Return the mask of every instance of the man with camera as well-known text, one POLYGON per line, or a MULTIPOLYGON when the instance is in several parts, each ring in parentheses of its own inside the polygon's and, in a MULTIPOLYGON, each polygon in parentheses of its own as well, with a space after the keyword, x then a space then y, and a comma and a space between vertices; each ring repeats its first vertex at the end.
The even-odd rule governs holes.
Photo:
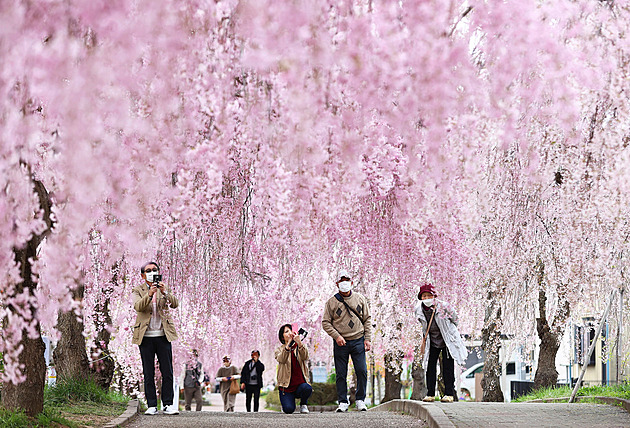
POLYGON ((157 414, 157 398, 155 384, 155 357, 157 356, 162 377, 161 397, 163 406, 163 412, 170 415, 179 413, 177 404, 174 404, 172 349, 171 342, 177 339, 177 334, 169 310, 178 306, 178 299, 170 293, 159 272, 159 266, 154 262, 147 262, 141 269, 143 284, 137 286, 132 290, 133 303, 137 316, 134 326, 132 343, 139 345, 143 369, 145 396, 147 401, 148 409, 144 414, 151 415, 157 414))
POLYGON ((336 283, 339 292, 329 299, 326 304, 322 321, 322 328, 334 339, 334 357, 336 376, 336 386, 339 404, 336 412, 347 412, 349 405, 347 394, 347 370, 349 357, 351 356, 357 376, 356 409, 360 411, 367 411, 365 403, 367 380, 366 352, 371 350, 372 322, 368 302, 365 296, 352 291, 353 282, 348 271, 342 270, 338 274, 336 283))
POLYGON ((247 412, 251 412, 251 405, 252 397, 253 395, 254 407, 254 412, 259 412, 259 403, 260 391, 263 385, 262 375, 265 369, 264 364, 259 360, 260 354, 259 350, 254 350, 250 353, 252 358, 245 363, 241 371, 241 391, 246 391, 246 408, 247 412))
POLYGON ((184 388, 185 406, 185 411, 191 411, 191 406, 193 397, 196 403, 196 411, 201 411, 203 404, 201 390, 201 383, 204 378, 202 364, 198 359, 198 351, 194 348, 192 351, 192 358, 185 365, 184 379, 183 384, 184 388))

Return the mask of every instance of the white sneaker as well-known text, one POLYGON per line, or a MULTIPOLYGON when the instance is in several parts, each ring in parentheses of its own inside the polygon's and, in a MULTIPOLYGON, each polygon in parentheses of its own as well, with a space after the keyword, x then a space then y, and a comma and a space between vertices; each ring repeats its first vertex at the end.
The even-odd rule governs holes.
POLYGON ((179 414, 179 411, 175 405, 166 405, 163 410, 164 414, 171 415, 175 415, 179 414))
POLYGON ((336 412, 347 412, 349 407, 349 403, 345 402, 341 402, 336 410, 336 412))
POLYGON ((300 413, 306 414, 310 412, 309 411, 307 405, 301 405, 300 408, 300 413))
POLYGON ((149 407, 145 412, 144 414, 147 415, 154 415, 158 414, 158 412, 157 407, 149 407))
POLYGON ((356 404, 356 409, 359 411, 366 411, 368 410, 366 405, 365 404, 363 400, 357 400, 355 404, 356 404))

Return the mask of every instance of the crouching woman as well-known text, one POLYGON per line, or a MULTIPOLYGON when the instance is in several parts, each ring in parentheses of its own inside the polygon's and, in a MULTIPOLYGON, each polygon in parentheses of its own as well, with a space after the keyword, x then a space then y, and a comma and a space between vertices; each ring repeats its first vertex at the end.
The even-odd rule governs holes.
POLYGON ((308 399, 312 393, 312 388, 307 379, 309 374, 307 364, 309 356, 307 348, 301 341, 299 335, 292 331, 291 324, 284 324, 279 331, 279 339, 282 344, 275 351, 275 357, 278 362, 278 372, 277 376, 279 395, 283 413, 292 414, 296 408, 296 399, 300 398, 300 413, 309 413, 307 405, 308 399))

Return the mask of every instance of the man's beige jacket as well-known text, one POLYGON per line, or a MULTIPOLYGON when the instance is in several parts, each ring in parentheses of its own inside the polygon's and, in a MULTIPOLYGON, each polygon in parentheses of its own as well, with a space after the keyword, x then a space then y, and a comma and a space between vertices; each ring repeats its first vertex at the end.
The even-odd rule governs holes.
MULTIPOLYGON (((145 283, 135 287, 132 292, 134 309, 137 313, 137 317, 134 326, 132 343, 137 345, 141 344, 145 333, 151 320, 152 310, 152 298, 149 294, 149 289, 145 283)), ((179 303, 177 298, 170 293, 167 288, 165 296, 161 291, 157 291, 157 308, 167 340, 171 342, 178 338, 174 324, 170 314, 170 308, 177 308, 179 303)))

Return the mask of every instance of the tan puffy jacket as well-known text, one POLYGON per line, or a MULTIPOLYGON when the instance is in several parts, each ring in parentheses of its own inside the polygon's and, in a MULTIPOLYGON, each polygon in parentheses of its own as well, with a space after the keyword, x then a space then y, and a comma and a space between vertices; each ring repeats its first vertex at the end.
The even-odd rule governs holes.
MULTIPOLYGON (((290 351, 287 351, 284 344, 275 349, 275 358, 278 362, 277 383, 278 387, 287 388, 291 379, 291 362, 290 351)), ((300 365, 305 380, 308 384, 310 378, 307 364, 309 357, 307 348, 303 345, 301 348, 299 347, 293 350, 300 365)))
MULTIPOLYGON (((137 311, 137 317, 134 326, 132 343, 137 345, 141 344, 145 333, 150 323, 152 312, 152 298, 149 294, 149 290, 145 283, 134 288, 132 292, 134 309, 137 311)), ((158 313, 162 321, 162 325, 167 339, 170 343, 178 338, 170 313, 170 308, 176 308, 179 304, 178 299, 167 290, 166 296, 160 291, 157 292, 157 303, 158 313)))

